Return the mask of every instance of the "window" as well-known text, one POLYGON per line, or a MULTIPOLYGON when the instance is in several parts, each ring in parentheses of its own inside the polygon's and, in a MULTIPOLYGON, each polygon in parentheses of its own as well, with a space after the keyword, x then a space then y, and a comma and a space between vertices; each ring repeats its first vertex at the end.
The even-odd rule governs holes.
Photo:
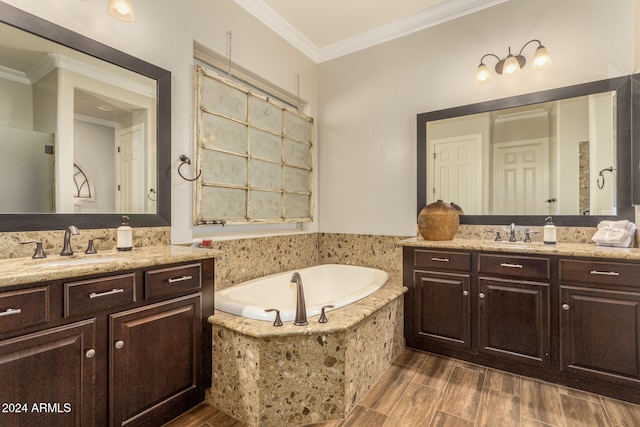
POLYGON ((202 173, 196 181, 194 215, 194 223, 199 226, 211 221, 224 220, 228 224, 304 222, 312 221, 312 149, 313 119, 284 104, 239 83, 223 77, 212 71, 197 65, 195 74, 196 112, 196 127, 195 131, 197 164, 202 173))

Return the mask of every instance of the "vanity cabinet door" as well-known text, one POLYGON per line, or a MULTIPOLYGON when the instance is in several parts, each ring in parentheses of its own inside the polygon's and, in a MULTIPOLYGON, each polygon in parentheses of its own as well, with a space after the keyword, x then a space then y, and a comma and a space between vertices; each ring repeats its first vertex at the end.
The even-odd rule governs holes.
POLYGON ((549 284, 545 283, 512 280, 497 278, 479 278, 478 306, 479 326, 479 351, 486 354, 535 365, 548 366, 550 362, 549 352, 550 348, 550 303, 549 284))
POLYGON ((560 337, 562 369, 583 376, 617 382, 639 383, 640 375, 640 293, 623 291, 578 287, 562 286, 560 304, 560 337))
POLYGON ((49 427, 94 426, 94 408, 95 394, 94 379, 96 354, 95 349, 95 319, 70 324, 0 341, 0 426, 45 426, 49 427))
POLYGON ((161 425, 204 399, 204 387, 199 382, 202 365, 201 338, 202 330, 201 316, 202 294, 191 295, 110 315, 110 422, 110 426, 136 425, 154 420, 156 425, 161 425), (171 408, 169 413, 163 408, 171 408))
POLYGON ((466 274, 441 273, 437 272, 415 272, 412 300, 414 317, 408 336, 408 341, 419 340, 426 340, 458 348, 470 348, 470 305, 469 301, 470 283, 470 276, 466 274))

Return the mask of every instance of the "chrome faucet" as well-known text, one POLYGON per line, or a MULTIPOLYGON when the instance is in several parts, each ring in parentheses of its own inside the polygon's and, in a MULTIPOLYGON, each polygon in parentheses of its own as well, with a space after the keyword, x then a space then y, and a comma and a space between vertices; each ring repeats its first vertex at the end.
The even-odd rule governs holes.
POLYGON ((296 284, 297 295, 296 310, 294 325, 299 326, 304 326, 308 324, 306 312, 306 308, 303 288, 301 276, 298 272, 294 272, 292 277, 291 282, 296 284))
POLYGON ((509 228, 510 234, 509 238, 509 242, 516 242, 516 227, 515 223, 511 223, 509 228))
POLYGON ((65 231, 63 248, 60 254, 62 256, 69 256, 73 255, 73 251, 71 247, 71 235, 79 235, 79 231, 76 226, 70 225, 65 231))

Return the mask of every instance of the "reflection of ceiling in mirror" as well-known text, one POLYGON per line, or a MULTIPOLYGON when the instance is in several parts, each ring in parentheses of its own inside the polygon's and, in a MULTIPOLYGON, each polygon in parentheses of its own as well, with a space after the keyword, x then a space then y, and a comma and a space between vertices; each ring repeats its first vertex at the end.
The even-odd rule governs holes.
POLYGON ((103 120, 114 121, 118 118, 126 114, 131 114, 142 109, 141 107, 130 104, 123 103, 122 101, 110 98, 104 95, 94 94, 87 91, 75 89, 74 94, 74 113, 95 117, 103 120))
POLYGON ((29 75, 51 54, 58 58, 66 59, 71 63, 81 63, 88 67, 110 73, 132 81, 137 85, 149 87, 155 94, 155 81, 149 78, 77 51, 5 24, 0 23, 0 77, 24 82, 29 80, 29 75))

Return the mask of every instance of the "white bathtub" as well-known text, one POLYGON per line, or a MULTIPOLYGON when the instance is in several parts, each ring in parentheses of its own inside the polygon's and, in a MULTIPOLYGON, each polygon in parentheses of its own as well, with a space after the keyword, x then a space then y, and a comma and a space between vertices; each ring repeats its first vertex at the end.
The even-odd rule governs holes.
MULTIPOLYGON (((306 305, 307 316, 311 317, 320 314, 322 306, 333 304, 335 309, 346 306, 370 295, 383 286, 388 281, 388 274, 382 270, 365 267, 329 264, 295 270, 301 275, 306 305)), ((296 304, 296 286, 290 282, 294 271, 288 271, 255 279, 215 292, 215 308, 222 311, 244 317, 258 320, 273 321, 276 313, 266 313, 264 309, 273 308, 280 310, 282 322, 295 320, 296 304)))

